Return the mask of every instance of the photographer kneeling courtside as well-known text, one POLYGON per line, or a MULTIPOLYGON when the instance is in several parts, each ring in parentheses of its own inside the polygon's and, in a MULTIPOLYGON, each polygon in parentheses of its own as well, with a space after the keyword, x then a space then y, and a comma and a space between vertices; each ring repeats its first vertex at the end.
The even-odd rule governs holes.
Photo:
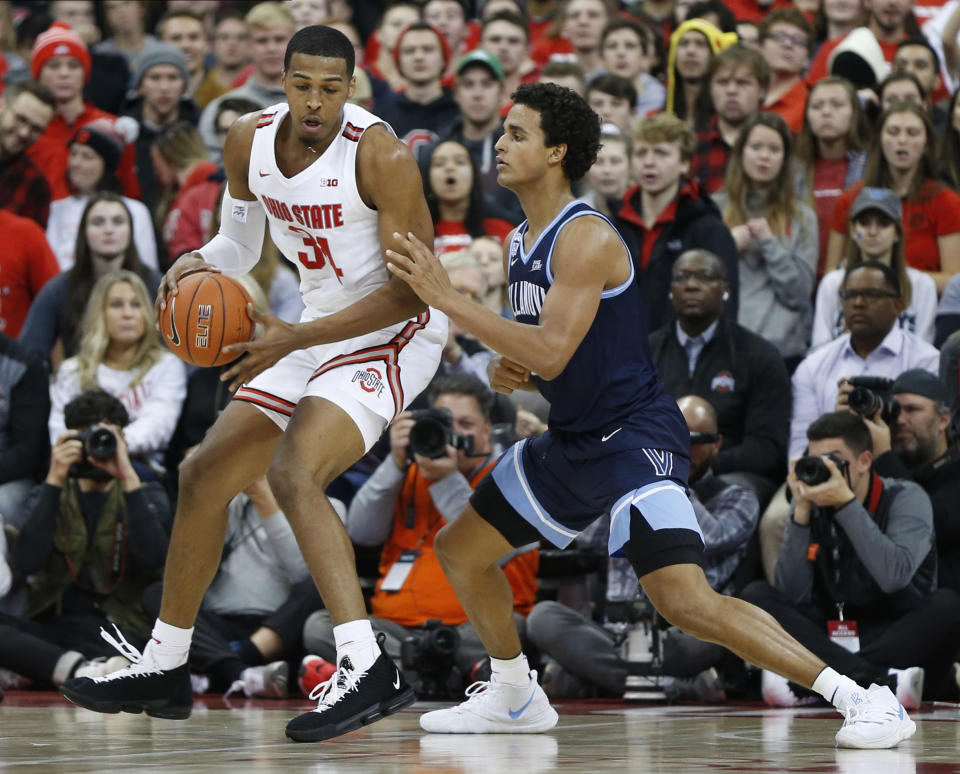
POLYGON ((26 519, 12 550, 12 562, 29 577, 25 615, 21 618, 0 615, 0 666, 43 686, 58 685, 73 676, 96 677, 124 667, 125 661, 97 634, 101 627, 116 639, 114 624, 124 631, 136 647, 143 646, 151 627, 141 606, 141 596, 147 585, 160 577, 167 550, 171 514, 165 490, 158 482, 143 483, 128 454, 122 428, 129 422, 126 409, 116 398, 101 390, 89 390, 66 404, 64 414, 67 431, 59 436, 52 448, 50 465, 45 481, 30 496, 26 508, 26 519))
MULTIPOLYGON (((768 611, 793 636, 832 667, 863 685, 889 685, 905 708, 916 708, 922 700, 926 675, 928 697, 937 699, 944 689, 960 639, 960 595, 948 589, 936 589, 936 564, 932 506, 926 493, 910 480, 880 477, 873 469, 873 448, 870 430, 859 415, 845 411, 825 414, 808 426, 808 454, 795 461, 787 478, 793 502, 784 542, 776 563, 773 585, 759 580, 745 588, 742 598, 768 611)), ((762 683, 764 699, 773 706, 792 706, 805 701, 784 678, 764 671, 762 683)))
MULTIPOLYGON (((383 545, 377 582, 371 604, 371 623, 375 632, 386 633, 385 650, 401 666, 420 697, 459 698, 465 685, 479 679, 489 679, 487 653, 448 581, 433 549, 436 532, 462 512, 478 482, 495 466, 499 451, 492 448, 490 413, 494 394, 477 378, 463 374, 436 377, 428 390, 430 411, 400 413, 389 428, 390 454, 358 491, 349 508, 346 525, 351 540, 362 546, 383 545)), ((503 556, 501 564, 513 591, 515 617, 520 625, 536 600, 539 551, 536 542, 503 556)), ((324 609, 310 616, 304 628, 304 648, 315 656, 305 658, 301 688, 307 690, 327 675, 317 657, 333 663, 337 653, 330 615, 324 609)))

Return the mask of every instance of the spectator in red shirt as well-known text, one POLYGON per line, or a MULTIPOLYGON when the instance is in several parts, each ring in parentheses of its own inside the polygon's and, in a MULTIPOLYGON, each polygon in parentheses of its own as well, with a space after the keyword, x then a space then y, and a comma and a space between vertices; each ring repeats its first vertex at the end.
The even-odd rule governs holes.
POLYGON ((0 332, 14 338, 18 336, 31 304, 46 282, 59 273, 59 266, 40 226, 32 220, 0 208, 0 233, 4 237, 5 247, 0 253, 0 332))
POLYGON ((850 210, 861 187, 892 188, 902 199, 905 248, 908 264, 914 268, 930 273, 937 285, 938 292, 942 293, 951 276, 960 270, 960 196, 938 180, 934 153, 935 137, 930 117, 924 109, 904 102, 881 115, 878 132, 871 147, 863 181, 844 192, 838 200, 832 219, 827 254, 827 270, 835 268, 841 258, 850 210))
POLYGON ((43 133, 55 114, 56 102, 47 88, 31 80, 7 88, 0 98, 0 207, 35 221, 42 227, 46 227, 51 199, 51 192, 49 183, 41 171, 28 157, 27 150, 43 133))
POLYGON ((780 114, 794 133, 799 132, 803 122, 804 111, 808 90, 802 75, 807 67, 814 43, 814 30, 803 14, 794 8, 772 10, 764 19, 759 30, 761 50, 770 67, 771 82, 764 101, 764 109, 780 114))
POLYGON ((770 70, 764 57, 756 50, 740 45, 735 45, 721 52, 712 60, 708 76, 710 98, 715 112, 707 127, 697 132, 697 148, 691 164, 691 176, 697 179, 708 193, 715 193, 723 186, 729 155, 743 125, 751 115, 760 109, 770 82, 770 70))
POLYGON ((547 33, 534 45, 531 56, 540 67, 555 57, 574 59, 581 66, 588 80, 603 70, 600 53, 602 33, 605 26, 617 15, 616 3, 605 0, 567 0, 561 8, 552 31, 547 33))
MULTIPOLYGON (((31 61, 31 74, 53 93, 58 110, 42 134, 28 151, 28 155, 44 174, 51 186, 53 198, 60 198, 69 194, 64 181, 68 157, 68 142, 79 128, 99 118, 105 118, 115 121, 117 116, 99 109, 83 98, 83 88, 90 76, 91 60, 87 47, 78 35, 63 22, 54 22, 48 30, 38 36, 32 50, 31 61)), ((125 196, 140 199, 140 191, 134 167, 134 148, 128 145, 123 155, 117 175, 124 187, 125 196)))
MULTIPOLYGON (((866 27, 873 33, 879 44, 886 62, 892 63, 899 43, 910 35, 911 30, 917 31, 916 19, 913 14, 914 0, 862 0, 868 15, 866 27)), ((828 74, 830 56, 846 36, 826 41, 820 48, 807 74, 807 82, 811 85, 828 74)))
POLYGON ((862 177, 866 162, 866 150, 869 140, 869 130, 857 95, 849 81, 837 76, 827 76, 812 87, 808 95, 803 126, 797 138, 795 153, 795 187, 797 198, 813 206, 818 218, 819 236, 819 254, 817 272, 817 282, 824 275, 830 224, 836 202, 842 193, 862 177))
POLYGON ((435 229, 434 251, 438 256, 468 248, 473 238, 485 235, 495 237, 502 243, 513 228, 506 220, 486 216, 483 195, 475 163, 466 147, 455 141, 445 141, 437 145, 426 161, 424 173, 424 188, 435 229))

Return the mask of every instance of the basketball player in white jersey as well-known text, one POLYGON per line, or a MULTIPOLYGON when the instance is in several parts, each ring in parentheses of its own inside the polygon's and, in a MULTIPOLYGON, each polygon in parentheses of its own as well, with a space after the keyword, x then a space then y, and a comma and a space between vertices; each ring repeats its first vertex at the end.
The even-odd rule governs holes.
POLYGON ((179 503, 164 575, 163 605, 144 653, 107 635, 133 663, 127 668, 97 680, 75 679, 63 685, 63 695, 78 705, 104 712, 142 712, 165 718, 188 718, 192 704, 187 658, 195 616, 218 567, 226 526, 226 507, 231 498, 266 471, 270 485, 293 530, 335 627, 338 670, 320 693, 318 708, 290 721, 286 735, 297 741, 318 741, 350 731, 413 703, 413 692, 373 636, 356 574, 352 543, 324 493, 327 485, 371 448, 389 422, 428 384, 438 365, 446 334, 446 318, 426 307, 405 283, 388 276, 383 248, 399 245, 392 234, 412 232, 429 244, 434 236, 419 172, 411 153, 376 116, 346 102, 353 92, 353 47, 342 33, 321 25, 297 31, 287 47, 283 85, 288 101, 242 117, 230 129, 223 154, 228 179, 219 234, 197 252, 182 256, 168 271, 158 291, 158 314, 172 314, 177 280, 190 270, 215 268, 231 275, 247 272, 259 258, 266 222, 275 245, 299 268, 305 311, 300 324, 287 324, 270 315, 251 315, 266 328, 261 339, 234 347, 248 354, 222 377, 239 390, 197 450, 181 467, 179 503))

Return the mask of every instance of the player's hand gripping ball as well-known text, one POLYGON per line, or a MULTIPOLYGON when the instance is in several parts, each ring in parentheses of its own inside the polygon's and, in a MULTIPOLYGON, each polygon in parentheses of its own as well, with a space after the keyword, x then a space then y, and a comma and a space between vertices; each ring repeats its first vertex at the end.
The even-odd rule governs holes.
POLYGON ((223 352, 223 348, 230 344, 249 341, 254 337, 254 323, 246 311, 251 299, 245 288, 235 279, 217 272, 197 271, 183 276, 177 284, 178 295, 167 295, 166 308, 160 318, 160 327, 165 345, 185 362, 202 367, 220 366, 235 360, 240 354, 223 352))

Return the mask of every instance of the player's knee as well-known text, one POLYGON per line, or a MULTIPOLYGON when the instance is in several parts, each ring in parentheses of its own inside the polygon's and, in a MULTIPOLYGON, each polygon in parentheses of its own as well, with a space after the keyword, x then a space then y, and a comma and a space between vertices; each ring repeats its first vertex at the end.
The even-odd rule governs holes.
POLYGON ((178 499, 182 505, 188 506, 194 502, 209 502, 209 493, 212 465, 202 446, 185 458, 179 467, 178 488, 178 499))
POLYGON ((651 600, 658 611, 671 625, 675 626, 685 633, 702 639, 713 630, 717 609, 716 603, 718 595, 704 583, 704 588, 690 589, 683 592, 676 589, 664 591, 655 595, 651 595, 651 600))

